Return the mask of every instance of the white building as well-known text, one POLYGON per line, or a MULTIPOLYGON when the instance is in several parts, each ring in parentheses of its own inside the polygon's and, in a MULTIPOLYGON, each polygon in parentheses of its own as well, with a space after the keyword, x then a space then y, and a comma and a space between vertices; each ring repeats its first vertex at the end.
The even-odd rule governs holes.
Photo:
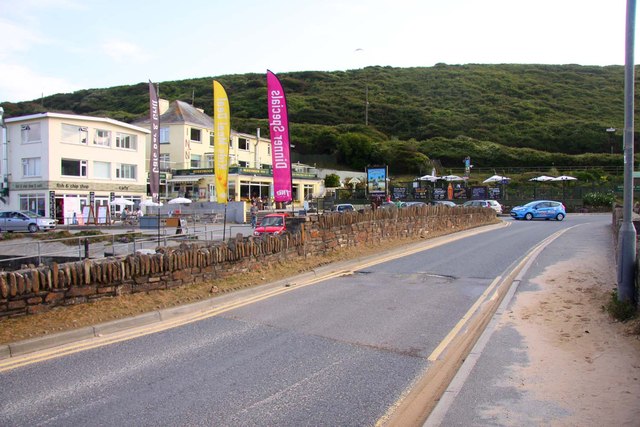
POLYGON ((98 222, 105 222, 114 209, 118 212, 123 206, 110 205, 110 201, 117 197, 125 198, 137 204, 147 196, 147 166, 145 158, 145 144, 149 130, 110 119, 57 113, 42 113, 6 119, 6 144, 3 148, 3 160, 0 165, 2 175, 8 186, 8 193, 0 199, 1 209, 16 209, 33 211, 48 217, 57 218, 60 223, 82 222, 93 219, 98 222))

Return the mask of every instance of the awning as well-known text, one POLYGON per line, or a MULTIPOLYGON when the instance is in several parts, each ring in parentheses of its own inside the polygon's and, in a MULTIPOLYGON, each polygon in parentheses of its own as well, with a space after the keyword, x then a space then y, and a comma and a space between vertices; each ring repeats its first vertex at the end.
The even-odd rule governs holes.
POLYGON ((167 180, 168 182, 179 183, 191 183, 196 182, 203 178, 202 176, 178 176, 167 180))

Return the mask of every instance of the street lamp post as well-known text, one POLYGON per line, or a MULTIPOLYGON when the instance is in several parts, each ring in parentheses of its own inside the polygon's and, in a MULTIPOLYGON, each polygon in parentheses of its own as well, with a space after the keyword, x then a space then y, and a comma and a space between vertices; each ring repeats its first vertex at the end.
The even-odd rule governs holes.
POLYGON ((618 301, 636 304, 635 281, 636 245, 637 234, 632 221, 634 149, 633 139, 634 129, 634 56, 636 0, 627 0, 625 46, 625 64, 624 107, 624 173, 623 219, 618 236, 619 245, 618 249, 618 301))
POLYGON ((606 129, 606 131, 609 136, 610 150, 611 154, 614 154, 614 151, 613 138, 616 131, 616 128, 610 127, 606 129))

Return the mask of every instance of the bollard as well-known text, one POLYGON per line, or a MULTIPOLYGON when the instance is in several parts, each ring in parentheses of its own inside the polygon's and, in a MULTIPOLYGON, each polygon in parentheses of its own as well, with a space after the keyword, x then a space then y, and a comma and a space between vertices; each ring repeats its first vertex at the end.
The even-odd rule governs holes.
POLYGON ((85 259, 89 259, 89 240, 90 239, 86 238, 84 240, 84 250, 85 254, 84 257, 85 259))

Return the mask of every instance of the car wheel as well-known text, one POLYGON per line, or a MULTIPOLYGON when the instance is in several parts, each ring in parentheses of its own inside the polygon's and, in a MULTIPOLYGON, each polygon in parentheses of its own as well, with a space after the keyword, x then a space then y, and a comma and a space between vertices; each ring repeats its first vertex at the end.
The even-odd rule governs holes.
POLYGON ((528 221, 533 219, 533 215, 531 213, 527 213, 524 217, 524 219, 528 221))
POLYGON ((34 233, 38 231, 38 226, 35 224, 29 224, 28 229, 28 230, 30 233, 34 233))
POLYGON ((556 220, 558 221, 562 221, 564 219, 564 215, 562 213, 558 213, 556 216, 556 220))

